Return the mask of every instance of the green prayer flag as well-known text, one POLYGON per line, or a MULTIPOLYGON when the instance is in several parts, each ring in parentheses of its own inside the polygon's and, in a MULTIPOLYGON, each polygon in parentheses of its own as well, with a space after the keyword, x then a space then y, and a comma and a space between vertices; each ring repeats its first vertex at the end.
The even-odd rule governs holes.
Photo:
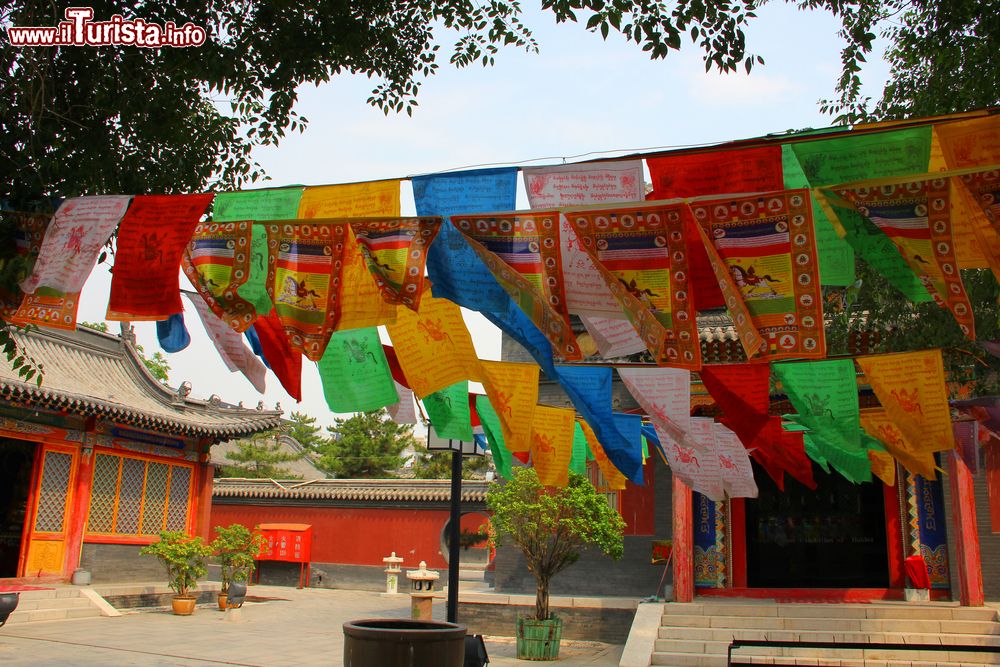
MULTIPOLYGON (((932 126, 838 137, 790 144, 803 173, 811 187, 820 187, 855 181, 926 173, 929 165, 932 136, 932 126)), ((846 240, 863 259, 885 277, 910 300, 915 303, 930 301, 931 297, 889 239, 871 223, 856 212, 838 208, 836 213, 847 233, 846 240)))
POLYGON ((587 475, 587 454, 589 450, 584 432, 579 422, 576 422, 574 431, 573 444, 569 467, 569 471, 582 475, 587 475))
POLYGON ((840 359, 802 363, 780 363, 771 365, 775 374, 798 414, 788 417, 810 430, 803 436, 807 454, 814 453, 813 460, 822 465, 827 463, 852 482, 858 483, 871 480, 871 468, 866 449, 862 443, 856 376, 853 359, 840 359))
POLYGON ((334 332, 321 359, 317 364, 326 402, 333 412, 344 413, 376 410, 400 401, 382 346, 376 327, 346 331, 334 332))
POLYGON ((463 380, 424 397, 423 402, 432 427, 439 438, 455 440, 466 442, 473 442, 473 435, 469 402, 468 397, 468 381, 463 380))
POLYGON ((476 401, 476 410, 488 442, 489 446, 497 472, 506 479, 511 478, 511 455, 505 446, 499 417, 485 395, 478 395, 476 401))
POLYGON ((251 304, 259 316, 265 316, 271 311, 273 304, 266 290, 268 253, 267 234, 263 225, 255 224, 252 226, 251 257, 250 273, 246 282, 237 288, 237 294, 251 304))
POLYGON ((644 464, 649 457, 649 452, 647 440, 645 436, 640 436, 641 438, 642 460, 644 464))
MULTIPOLYGON (((849 243, 840 237, 821 206, 817 203, 815 196, 811 196, 815 234, 819 263, 820 281, 822 285, 845 286, 853 284, 855 280, 855 264, 854 250, 849 243)), ((808 188, 810 185, 791 146, 785 143, 782 147, 782 161, 784 188, 789 189, 808 188)))

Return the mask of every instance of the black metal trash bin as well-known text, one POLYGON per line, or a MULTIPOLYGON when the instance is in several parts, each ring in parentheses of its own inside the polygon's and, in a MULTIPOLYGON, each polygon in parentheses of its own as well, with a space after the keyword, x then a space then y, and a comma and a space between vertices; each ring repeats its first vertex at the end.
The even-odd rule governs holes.
POLYGON ((443 622, 405 619, 381 619, 351 620, 343 625, 344 636, 344 667, 464 667, 466 626, 443 622))

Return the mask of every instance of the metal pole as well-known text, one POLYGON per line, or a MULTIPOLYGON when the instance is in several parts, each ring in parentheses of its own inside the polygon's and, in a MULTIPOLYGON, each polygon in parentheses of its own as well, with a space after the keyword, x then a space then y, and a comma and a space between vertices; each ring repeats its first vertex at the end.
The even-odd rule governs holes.
POLYGON ((449 565, 447 611, 447 622, 457 623, 458 594, 459 582, 460 538, 462 465, 463 456, 461 450, 452 450, 451 485, 451 507, 449 547, 449 565))

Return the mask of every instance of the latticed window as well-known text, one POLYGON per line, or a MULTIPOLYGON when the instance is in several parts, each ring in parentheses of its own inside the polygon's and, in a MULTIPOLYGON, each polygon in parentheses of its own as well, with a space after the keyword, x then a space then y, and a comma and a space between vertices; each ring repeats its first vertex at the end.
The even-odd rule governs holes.
POLYGON ((596 461, 587 461, 587 471, 588 477, 592 485, 598 493, 604 495, 608 502, 609 506, 620 513, 620 491, 612 489, 606 479, 599 467, 596 461))
POLYGON ((96 453, 87 532, 93 534, 129 536, 153 536, 164 530, 186 530, 187 526, 192 470, 192 465, 161 462, 108 453, 96 453))
POLYGON ((71 473, 73 458, 71 454, 53 451, 46 451, 43 462, 43 469, 39 492, 39 497, 34 527, 35 532, 62 532, 64 525, 66 503, 71 473))

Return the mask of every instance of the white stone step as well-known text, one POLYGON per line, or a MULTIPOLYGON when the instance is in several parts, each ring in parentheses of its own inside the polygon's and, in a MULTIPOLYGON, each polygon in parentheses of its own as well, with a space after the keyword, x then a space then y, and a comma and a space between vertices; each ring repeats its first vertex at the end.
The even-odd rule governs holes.
POLYGON ((973 608, 948 605, 918 605, 890 602, 866 605, 856 604, 812 604, 800 603, 766 604, 746 602, 710 603, 671 603, 664 605, 664 623, 669 617, 690 615, 705 616, 795 617, 800 618, 814 617, 854 619, 907 619, 997 621, 997 611, 991 607, 973 608))
POLYGON ((728 643, 736 637, 748 640, 803 641, 825 641, 927 644, 954 643, 961 644, 1000 647, 1000 635, 994 634, 987 635, 952 633, 935 633, 931 634, 909 633, 859 632, 836 633, 825 631, 771 630, 726 629, 712 628, 683 628, 678 633, 673 629, 660 627, 657 641, 669 642, 673 640, 711 642, 720 641, 728 643))
POLYGON ((663 628, 712 628, 778 630, 823 631, 842 633, 847 632, 859 632, 914 633, 933 634, 938 633, 995 635, 1000 633, 1000 624, 990 621, 906 619, 797 617, 759 616, 723 616, 719 615, 697 616, 664 615, 663 628))
POLYGON ((104 615, 100 607, 82 593, 82 589, 68 586, 42 590, 21 591, 17 609, 7 619, 7 624, 13 624, 95 617, 104 615))

